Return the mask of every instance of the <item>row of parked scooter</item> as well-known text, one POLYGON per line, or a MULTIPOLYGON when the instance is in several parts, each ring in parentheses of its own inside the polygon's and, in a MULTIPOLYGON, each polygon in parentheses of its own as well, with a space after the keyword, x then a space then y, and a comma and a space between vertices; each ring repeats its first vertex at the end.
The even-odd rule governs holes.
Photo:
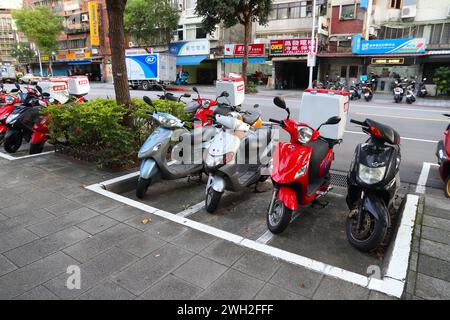
MULTIPOLYGON (((47 140, 48 127, 47 116, 41 111, 50 104, 61 104, 48 93, 44 92, 39 85, 34 88, 30 86, 25 86, 25 93, 19 84, 15 82, 15 87, 8 93, 2 84, 0 84, 0 146, 3 142, 4 150, 10 153, 16 153, 22 145, 24 140, 30 145, 29 154, 36 154, 41 153, 47 140)), ((69 102, 83 102, 86 100, 82 97, 70 97, 69 102)))
MULTIPOLYGON (((271 178, 273 190, 266 216, 267 228, 273 233, 278 234, 284 231, 294 217, 293 212, 309 204, 327 205, 319 199, 331 190, 331 178, 330 169, 334 156, 333 148, 343 140, 326 138, 321 133, 322 126, 337 126, 341 121, 341 117, 333 116, 317 127, 292 119, 290 111, 281 97, 274 98, 274 104, 286 113, 286 118, 263 120, 257 104, 251 112, 226 103, 218 103, 217 98, 227 98, 229 93, 223 92, 215 99, 203 99, 195 88, 198 97, 186 104, 185 110, 193 115, 193 126, 170 114, 154 111, 151 116, 157 127, 140 149, 138 156, 141 162, 136 194, 137 198, 144 198, 147 190, 157 179, 172 180, 189 177, 208 175, 205 193, 205 208, 208 213, 216 212, 225 191, 238 192, 257 185, 271 178), (289 142, 278 141, 276 127, 285 130, 290 136, 289 142)), ((387 231, 392 225, 392 215, 396 215, 395 201, 400 184, 399 169, 401 160, 399 135, 393 128, 369 119, 360 122, 352 118, 351 122, 359 126, 369 137, 367 141, 357 146, 347 180, 348 185, 347 204, 350 210, 346 222, 347 237, 352 246, 362 251, 369 251, 379 246, 385 238, 387 231)), ((181 97, 165 94, 162 98, 180 101, 181 97)), ((144 101, 152 107, 152 100, 144 96, 144 101)), ((322 94, 342 94, 336 90, 322 94)))

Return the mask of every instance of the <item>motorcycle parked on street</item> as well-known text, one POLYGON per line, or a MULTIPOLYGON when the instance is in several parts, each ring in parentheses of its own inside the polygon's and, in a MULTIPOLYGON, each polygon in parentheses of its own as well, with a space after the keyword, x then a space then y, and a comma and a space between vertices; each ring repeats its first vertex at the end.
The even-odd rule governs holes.
POLYGON ((329 171, 334 157, 333 147, 343 141, 339 139, 329 139, 322 137, 319 130, 323 125, 337 125, 342 119, 337 116, 332 117, 315 129, 306 124, 290 119, 290 111, 281 97, 275 97, 274 104, 278 107, 285 110, 288 115, 286 119, 281 121, 273 119, 268 120, 280 126, 290 134, 290 142, 279 142, 274 154, 271 176, 274 189, 266 218, 267 226, 272 233, 279 234, 286 229, 292 218, 292 212, 298 209, 299 205, 306 205, 315 201, 320 197, 329 192, 331 179, 329 171))
POLYGON ((420 97, 426 97, 428 94, 428 92, 425 85, 425 80, 426 82, 427 78, 423 78, 422 80, 423 81, 419 83, 417 91, 417 96, 420 97))
MULTIPOLYGON (((441 178, 444 182, 444 192, 447 198, 450 198, 450 123, 449 123, 444 134, 444 138, 438 142, 437 150, 436 155, 438 159, 439 169, 439 173, 441 178)), ((450 118, 450 114, 444 114, 444 116, 450 118)))
POLYGON ((400 136, 393 128, 370 119, 361 122, 351 118, 350 122, 362 126, 362 131, 371 136, 366 142, 358 145, 347 176, 348 191, 346 201, 350 211, 346 221, 346 232, 349 243, 358 250, 365 252, 371 251, 379 246, 385 238, 387 231, 392 225, 391 213, 396 212, 395 201, 400 185, 399 167, 401 162, 400 141, 400 136))
POLYGON ((404 90, 401 84, 396 80, 395 82, 395 86, 393 90, 394 98, 395 103, 399 103, 403 100, 404 90))
POLYGON ((409 104, 411 104, 416 101, 415 95, 414 94, 414 90, 412 85, 408 85, 406 88, 405 101, 409 104))
POLYGON ((6 119, 5 124, 8 128, 4 140, 4 149, 9 153, 13 153, 17 152, 21 145, 23 140, 30 143, 30 154, 40 153, 42 150, 43 145, 42 140, 45 144, 46 137, 44 133, 44 136, 41 129, 42 125, 43 127, 41 113, 42 108, 46 107, 48 104, 42 96, 42 90, 38 85, 35 89, 29 89, 23 98, 20 104, 16 104, 12 112, 6 119))
POLYGON ((205 157, 205 169, 209 176, 206 191, 205 207, 207 212, 214 213, 217 209, 223 193, 227 190, 236 192, 266 180, 270 176, 263 171, 268 170, 269 160, 272 150, 274 144, 273 139, 273 129, 269 126, 263 126, 263 122, 261 119, 261 112, 259 111, 233 112, 226 116, 218 114, 215 117, 217 123, 222 126, 221 131, 213 139, 205 157), (263 162, 264 157, 268 160, 266 164, 263 162))
POLYGON ((369 102, 370 101, 372 100, 373 96, 372 86, 368 84, 365 82, 364 84, 363 82, 362 89, 365 101, 369 102))
POLYGON ((21 101, 19 96, 6 95, 5 98, 5 104, 2 106, 0 106, 0 146, 3 142, 7 131, 7 127, 5 123, 7 121, 6 120, 13 111, 16 104, 20 103, 20 101, 21 101))
MULTIPOLYGON (((202 158, 203 152, 208 146, 217 129, 213 126, 206 127, 199 129, 201 131, 188 132, 192 128, 187 126, 184 122, 171 114, 159 112, 154 107, 154 112, 151 114, 152 118, 159 126, 147 139, 141 148, 138 154, 138 158, 141 162, 140 169, 140 174, 136 189, 136 196, 141 199, 143 198, 150 185, 159 177, 166 180, 173 180, 191 176, 201 175, 203 171, 203 163, 202 158), (167 156, 173 143, 183 142, 184 140, 191 146, 198 141, 201 145, 201 154, 198 156, 199 162, 193 161, 186 163, 178 161, 170 166, 168 162, 167 156)), ((151 99, 145 96, 143 99, 148 105, 153 106, 151 99)), ((179 156, 183 158, 183 153, 187 151, 182 148, 177 150, 179 156)), ((195 144, 192 149, 196 151, 195 144)))

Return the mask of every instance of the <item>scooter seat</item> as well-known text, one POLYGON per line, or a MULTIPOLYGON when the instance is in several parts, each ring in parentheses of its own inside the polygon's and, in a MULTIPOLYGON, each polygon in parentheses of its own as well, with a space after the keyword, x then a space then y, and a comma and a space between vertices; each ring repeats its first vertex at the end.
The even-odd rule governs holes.
POLYGON ((244 115, 243 120, 243 121, 251 126, 252 125, 261 117, 261 111, 257 110, 258 111, 252 111, 251 113, 244 115))
POLYGON ((329 148, 329 143, 323 140, 319 139, 305 145, 312 147, 313 149, 310 160, 309 173, 309 184, 312 184, 316 181, 320 179, 319 172, 320 166, 323 160, 326 156, 328 152, 329 148))

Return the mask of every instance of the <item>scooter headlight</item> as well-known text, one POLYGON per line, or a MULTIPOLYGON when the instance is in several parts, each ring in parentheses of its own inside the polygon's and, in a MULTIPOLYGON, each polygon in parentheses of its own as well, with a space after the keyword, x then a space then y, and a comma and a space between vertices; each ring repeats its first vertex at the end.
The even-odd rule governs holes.
POLYGON ((298 139, 300 143, 305 144, 309 142, 310 141, 313 134, 313 130, 310 128, 305 126, 301 126, 299 127, 298 128, 298 139))
POLYGON ((295 179, 297 179, 304 175, 307 171, 308 167, 308 164, 303 165, 300 169, 296 174, 294 178, 295 179))
POLYGON ((8 105, 12 105, 14 102, 14 97, 9 95, 8 94, 5 98, 5 103, 8 105))
POLYGON ((15 123, 18 118, 20 114, 12 114, 8 116, 5 122, 7 124, 11 124, 15 123))
POLYGON ((374 184, 379 182, 383 180, 386 170, 386 166, 374 168, 369 167, 362 164, 359 164, 359 177, 364 183, 369 184, 374 184))

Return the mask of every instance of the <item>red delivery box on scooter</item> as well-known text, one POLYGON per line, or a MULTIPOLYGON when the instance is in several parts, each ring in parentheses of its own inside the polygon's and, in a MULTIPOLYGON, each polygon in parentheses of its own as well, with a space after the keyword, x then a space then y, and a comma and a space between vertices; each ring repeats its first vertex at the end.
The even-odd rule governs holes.
POLYGON ((299 111, 299 121, 307 124, 316 129, 330 118, 336 116, 342 117, 339 125, 323 125, 320 130, 321 136, 331 139, 342 139, 344 135, 348 112, 349 106, 349 101, 348 92, 336 90, 318 89, 306 89, 304 92, 299 111))
POLYGON ((228 77, 223 78, 216 81, 216 93, 218 97, 223 91, 227 91, 230 97, 222 97, 218 99, 218 102, 221 103, 231 104, 233 106, 237 106, 241 105, 244 101, 245 97, 245 86, 244 79, 238 74, 230 73, 228 77))

